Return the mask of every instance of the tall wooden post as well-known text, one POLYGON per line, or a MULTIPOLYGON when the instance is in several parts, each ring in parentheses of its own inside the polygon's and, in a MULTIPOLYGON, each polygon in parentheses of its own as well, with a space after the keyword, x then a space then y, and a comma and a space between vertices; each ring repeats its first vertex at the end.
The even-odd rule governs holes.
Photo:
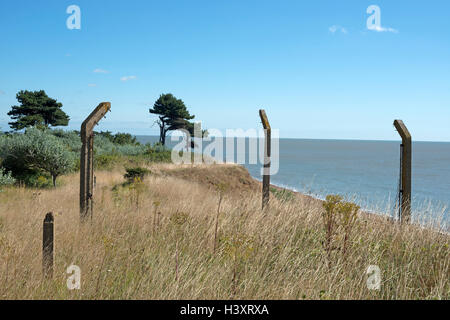
POLYGON ((400 206, 400 220, 403 222, 409 223, 411 219, 411 196, 412 174, 412 139, 411 135, 402 120, 395 120, 394 125, 396 129, 400 135, 402 139, 402 151, 401 158, 402 156, 401 169, 400 206))
POLYGON ((43 248, 42 263, 43 273, 44 277, 48 278, 52 278, 53 276, 54 244, 54 218, 52 212, 46 214, 43 224, 43 248))
POLYGON ((271 129, 265 110, 261 109, 259 112, 262 123, 264 128, 265 134, 264 160, 263 178, 262 195, 262 209, 264 210, 268 205, 270 197, 270 173, 271 159, 270 161, 271 155, 271 129))
POLYGON ((82 124, 81 129, 81 134, 82 145, 80 163, 80 218, 82 222, 90 218, 92 219, 93 211, 93 185, 94 181, 93 174, 93 155, 94 137, 93 128, 105 115, 111 108, 111 104, 108 102, 102 102, 97 107, 86 119, 82 124))

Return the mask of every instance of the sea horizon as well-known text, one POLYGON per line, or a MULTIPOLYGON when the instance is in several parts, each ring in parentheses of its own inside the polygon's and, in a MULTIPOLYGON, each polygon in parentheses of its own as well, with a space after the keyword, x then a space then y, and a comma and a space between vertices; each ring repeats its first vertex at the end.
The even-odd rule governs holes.
MULTIPOLYGON (((271 177, 271 184, 315 197, 322 200, 329 194, 339 194, 350 200, 355 202, 367 211, 395 217, 397 209, 398 182, 400 171, 400 141, 368 140, 279 138, 279 171, 271 177)), ((414 220, 432 219, 447 224, 449 219, 450 196, 450 169, 448 165, 450 161, 450 143, 433 141, 413 141, 412 170, 412 215, 414 220)), ((242 163, 253 178, 261 181, 261 164, 242 163)), ((159 140, 159 136, 136 136, 137 140, 143 143, 149 142, 153 143, 159 140)), ((167 147, 172 148, 176 143, 167 138, 167 147)), ((248 142, 246 142, 245 159, 249 159, 248 148, 248 142)), ((234 150, 234 159, 238 158, 236 144, 234 150)), ((225 143, 224 144, 224 159, 226 158, 225 143)))
MULTIPOLYGON (((401 139, 396 140, 376 139, 359 139, 353 138, 355 139, 343 138, 305 138, 285 137, 281 137, 278 139, 283 140, 313 140, 336 141, 355 141, 378 142, 400 142, 401 144, 401 139)), ((412 143, 445 143, 450 144, 450 141, 425 140, 413 140, 412 143)), ((130 133, 131 135, 135 137, 139 140, 138 138, 153 137, 159 140, 159 135, 150 135, 134 134, 130 133)), ((168 142, 170 140, 170 136, 168 135, 166 139, 167 139, 168 142)), ((113 133, 119 133, 119 131, 113 131, 113 133)), ((217 137, 215 136, 211 135, 208 137, 217 137)))

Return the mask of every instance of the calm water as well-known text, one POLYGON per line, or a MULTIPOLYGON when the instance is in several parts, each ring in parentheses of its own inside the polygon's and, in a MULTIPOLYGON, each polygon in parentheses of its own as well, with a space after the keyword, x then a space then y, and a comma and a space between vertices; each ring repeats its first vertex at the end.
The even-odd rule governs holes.
MULTIPOLYGON (((328 194, 341 194, 355 201, 365 209, 383 213, 393 215, 399 180, 400 142, 383 141, 325 140, 287 139, 280 139, 279 148, 279 172, 271 177, 271 183, 323 198, 328 194)), ((426 142, 414 142, 413 147, 413 182, 412 186, 413 200, 413 218, 420 219, 424 216, 432 215, 436 218, 449 222, 450 201, 450 143, 426 142)), ((260 171, 261 165, 250 165, 245 165, 253 177, 261 179, 260 171)), ((142 142, 156 142, 158 137, 138 136, 138 140, 142 142)))

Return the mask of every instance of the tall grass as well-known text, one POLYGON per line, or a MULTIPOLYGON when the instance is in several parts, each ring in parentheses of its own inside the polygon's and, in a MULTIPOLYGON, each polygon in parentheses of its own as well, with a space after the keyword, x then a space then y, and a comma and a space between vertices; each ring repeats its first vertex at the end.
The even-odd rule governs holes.
MULTIPOLYGON (((426 228, 396 224, 379 217, 359 213, 346 242, 345 256, 337 249, 330 254, 323 248, 326 235, 322 215, 324 211, 321 201, 299 196, 280 199, 272 197, 269 210, 261 212, 260 192, 232 188, 219 192, 206 184, 189 181, 187 176, 170 176, 170 170, 176 171, 178 167, 163 164, 148 166, 152 173, 138 189, 125 184, 122 171, 96 172, 95 208, 92 224, 80 225, 78 203, 79 184, 77 175, 62 177, 62 187, 52 190, 34 190, 22 188, 7 188, 0 195, 0 299, 449 299, 449 236, 426 228), (54 279, 45 280, 41 273, 42 220, 49 210, 55 214, 55 266, 54 279), (73 263, 81 268, 81 289, 70 291, 66 286, 68 275, 65 270, 73 263), (368 265, 379 265, 382 281, 380 290, 369 290, 366 286, 368 265)), ((231 166, 212 165, 210 171, 228 170, 221 183, 227 184, 226 178, 231 166)), ((188 175, 190 170, 187 166, 181 174, 188 175)))

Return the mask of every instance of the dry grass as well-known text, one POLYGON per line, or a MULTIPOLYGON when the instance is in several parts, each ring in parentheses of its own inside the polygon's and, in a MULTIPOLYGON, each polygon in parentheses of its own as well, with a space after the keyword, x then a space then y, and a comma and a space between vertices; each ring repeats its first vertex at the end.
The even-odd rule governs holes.
POLYGON ((0 195, 0 298, 5 299, 449 299, 449 237, 427 229, 395 224, 383 220, 360 214, 350 237, 345 260, 338 249, 332 252, 330 265, 323 244, 325 233, 322 222, 322 208, 320 202, 299 196, 282 202, 273 197, 269 211, 260 212, 260 192, 255 190, 255 181, 249 182, 247 174, 237 166, 181 167, 166 165, 150 166, 153 174, 147 177, 143 185, 122 187, 124 172, 97 172, 96 202, 93 223, 80 227, 78 203, 79 181, 76 175, 62 177, 64 185, 54 190, 33 190, 18 188, 4 190, 0 195), (41 269, 42 249, 42 220, 49 210, 55 214, 55 271, 53 280, 43 280, 41 269), (81 268, 81 290, 68 291, 66 268, 73 263, 81 268), (381 290, 368 290, 366 271, 369 265, 378 265, 382 272, 381 290), (219 191, 214 188, 219 184, 226 186, 218 215, 219 191), (215 229, 218 216, 217 247, 214 254, 215 229))

